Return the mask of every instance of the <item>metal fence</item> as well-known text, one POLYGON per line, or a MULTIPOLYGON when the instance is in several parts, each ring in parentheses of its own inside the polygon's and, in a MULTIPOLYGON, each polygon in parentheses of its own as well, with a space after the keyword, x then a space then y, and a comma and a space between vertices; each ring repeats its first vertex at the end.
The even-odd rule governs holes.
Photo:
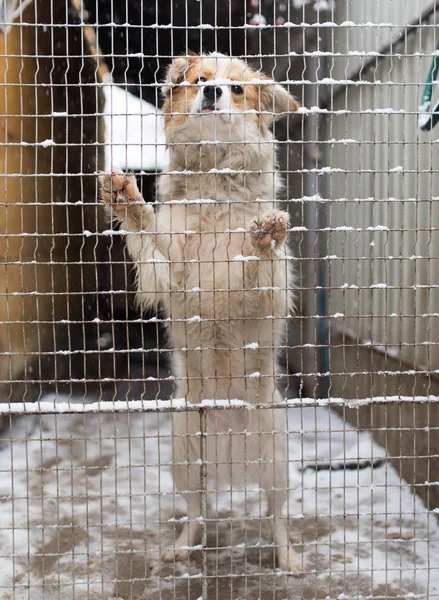
POLYGON ((7 600, 262 599, 438 598, 439 592, 438 288, 439 216, 437 207, 436 128, 425 128, 431 107, 422 98, 432 60, 437 61, 439 3, 420 0, 256 0, 157 2, 122 0, 3 0, 0 4, 0 386, 0 598, 7 600), (300 107, 273 92, 276 81, 299 101, 300 107), (136 301, 137 284, 143 289, 143 304, 136 301), (285 185, 275 190, 276 170, 285 185), (139 203, 120 209, 116 200, 139 203))

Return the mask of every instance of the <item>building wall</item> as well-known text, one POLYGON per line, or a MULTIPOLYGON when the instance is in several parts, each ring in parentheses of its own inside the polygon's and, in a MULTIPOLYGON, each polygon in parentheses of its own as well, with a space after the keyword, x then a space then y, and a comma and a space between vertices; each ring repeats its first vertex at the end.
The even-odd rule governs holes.
POLYGON ((358 405, 342 410, 345 417, 359 427, 371 430, 378 441, 385 446, 391 461, 431 508, 439 507, 439 493, 436 485, 439 449, 438 373, 439 365, 439 204, 439 182, 437 170, 437 142, 439 127, 427 133, 418 130, 418 108, 438 39, 436 27, 439 15, 434 15, 386 56, 359 77, 361 84, 342 85, 355 76, 356 71, 396 37, 401 28, 430 6, 430 2, 389 1, 371 2, 339 0, 333 21, 344 26, 331 28, 327 40, 326 72, 329 78, 326 88, 329 114, 321 144, 321 152, 327 172, 321 207, 326 223, 328 298, 330 321, 329 346, 330 395, 350 399, 359 399, 358 405), (397 396, 406 396, 401 402, 394 402, 397 396))
MULTIPOLYGON (((439 206, 436 199, 439 195, 439 182, 436 164, 436 147, 439 128, 427 133, 417 129, 418 107, 437 41, 432 19, 396 48, 397 54, 377 61, 375 68, 365 74, 363 83, 347 86, 335 96, 335 83, 328 85, 332 99, 329 106, 331 117, 328 128, 325 162, 331 169, 327 190, 331 203, 325 206, 328 227, 327 242, 329 261, 329 313, 339 315, 333 324, 350 330, 366 344, 370 343, 385 347, 395 356, 399 355, 409 365, 425 366, 429 370, 439 369, 437 313, 439 308, 439 206)), ((329 59, 329 73, 333 80, 347 80, 366 57, 350 56, 349 53, 376 52, 397 35, 400 27, 350 25, 333 31, 328 50, 336 55, 329 59)), ((368 2, 337 2, 336 23, 352 21, 356 24, 385 23, 403 24, 414 18, 429 2, 368 2)))

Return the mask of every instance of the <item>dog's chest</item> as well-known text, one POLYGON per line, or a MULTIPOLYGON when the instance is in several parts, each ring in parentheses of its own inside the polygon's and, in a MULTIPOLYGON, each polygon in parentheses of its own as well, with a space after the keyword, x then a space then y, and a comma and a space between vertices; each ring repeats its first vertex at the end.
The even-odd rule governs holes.
POLYGON ((186 214, 184 228, 184 232, 173 236, 173 250, 180 260, 173 261, 180 270, 180 275, 182 288, 186 290, 197 288, 203 291, 217 292, 244 291, 244 278, 241 257, 254 254, 247 230, 251 219, 241 216, 237 217, 229 207, 216 204, 205 204, 186 214))

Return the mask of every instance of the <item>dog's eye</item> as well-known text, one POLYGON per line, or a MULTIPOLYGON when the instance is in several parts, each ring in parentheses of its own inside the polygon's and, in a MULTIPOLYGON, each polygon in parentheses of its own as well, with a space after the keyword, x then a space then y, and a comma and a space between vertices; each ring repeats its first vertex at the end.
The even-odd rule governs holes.
POLYGON ((198 77, 194 83, 197 84, 204 82, 206 82, 207 81, 205 77, 200 77, 199 79, 198 77))
POLYGON ((238 85, 232 85, 231 87, 231 91, 235 94, 239 94, 237 95, 243 94, 243 90, 244 91, 242 87, 238 85))

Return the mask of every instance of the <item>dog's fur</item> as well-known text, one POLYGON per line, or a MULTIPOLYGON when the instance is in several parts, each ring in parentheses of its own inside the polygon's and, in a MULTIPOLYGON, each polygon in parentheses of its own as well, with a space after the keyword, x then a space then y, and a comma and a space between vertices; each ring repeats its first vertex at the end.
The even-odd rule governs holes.
MULTIPOLYGON (((126 233, 126 245, 137 270, 139 303, 144 310, 162 303, 169 316, 176 395, 190 403, 235 399, 251 403, 277 403, 283 401, 275 382, 276 356, 285 328, 284 317, 290 312, 292 283, 285 258, 288 214, 279 210, 275 199, 278 180, 276 170, 275 143, 269 127, 273 121, 298 108, 298 104, 286 90, 240 60, 217 54, 177 58, 169 68, 163 87, 165 132, 170 155, 170 172, 161 176, 159 186, 160 205, 157 211, 144 202, 133 175, 114 172, 101 178, 102 200, 111 206, 126 233)), ((301 570, 299 557, 290 546, 282 509, 286 499, 288 483, 285 449, 285 411, 281 409, 246 409, 207 410, 207 475, 229 486, 256 478, 266 492, 280 568, 297 573, 301 570)), ((198 411, 173 413, 173 474, 176 485, 187 501, 189 517, 174 547, 164 553, 164 560, 182 560, 198 539, 200 531, 201 499, 201 423, 198 411)))

